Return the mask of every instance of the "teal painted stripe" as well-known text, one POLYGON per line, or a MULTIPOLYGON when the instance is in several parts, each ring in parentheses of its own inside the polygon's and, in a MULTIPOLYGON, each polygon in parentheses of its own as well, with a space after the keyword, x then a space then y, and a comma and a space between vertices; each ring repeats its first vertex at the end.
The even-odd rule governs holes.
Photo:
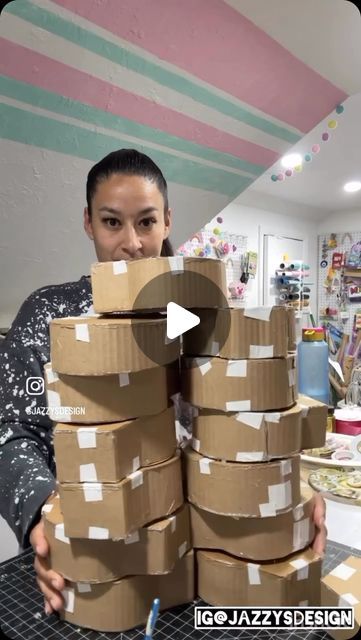
POLYGON ((302 136, 296 134, 285 127, 275 124, 213 93, 207 89, 184 77, 160 66, 120 46, 114 44, 101 37, 46 10, 38 7, 25 0, 10 3, 6 8, 8 12, 97 54, 127 68, 152 79, 162 85, 166 86, 224 114, 264 132, 292 144, 296 143, 302 136))
MULTIPOLYGON (((29 145, 31 145, 82 158, 95 162, 113 150, 123 147, 129 147, 129 141, 119 139, 33 113, 0 102, 0 137, 29 145)), ((167 180, 180 184, 226 195, 232 199, 250 185, 253 179, 238 175, 199 164, 140 144, 137 148, 151 157, 163 170, 167 180)))
POLYGON ((82 103, 39 88, 33 85, 4 76, 0 76, 0 93, 8 97, 70 117, 125 134, 140 138, 184 153, 239 170, 245 171, 257 177, 264 173, 267 167, 247 162, 230 154, 225 153, 209 148, 130 120, 82 103))

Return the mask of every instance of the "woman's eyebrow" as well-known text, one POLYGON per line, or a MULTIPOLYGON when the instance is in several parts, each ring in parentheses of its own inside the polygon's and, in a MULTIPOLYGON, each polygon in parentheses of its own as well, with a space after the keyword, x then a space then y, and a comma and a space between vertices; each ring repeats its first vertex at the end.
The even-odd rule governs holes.
MULTIPOLYGON (((122 211, 119 209, 114 208, 114 207, 103 206, 99 208, 99 212, 104 212, 117 215, 122 215, 122 211)), ((156 207, 150 206, 143 209, 136 214, 137 216, 144 215, 157 212, 158 210, 156 207)))

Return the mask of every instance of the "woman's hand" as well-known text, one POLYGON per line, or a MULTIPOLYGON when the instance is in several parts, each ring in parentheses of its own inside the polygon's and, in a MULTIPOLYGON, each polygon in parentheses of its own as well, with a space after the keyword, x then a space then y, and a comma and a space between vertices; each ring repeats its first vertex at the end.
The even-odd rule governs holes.
POLYGON ((313 550, 321 556, 323 557, 325 552, 327 537, 327 529, 325 524, 326 506, 324 498, 319 493, 315 493, 313 497, 313 512, 312 517, 314 525, 316 530, 315 535, 313 542, 313 550))
POLYGON ((60 592, 64 589, 65 585, 64 578, 59 574, 48 568, 48 562, 49 546, 44 533, 44 525, 41 520, 32 530, 30 536, 30 542, 36 555, 35 557, 34 566, 36 572, 38 585, 44 596, 45 604, 45 612, 48 616, 54 611, 62 609, 64 605, 62 596, 60 592))

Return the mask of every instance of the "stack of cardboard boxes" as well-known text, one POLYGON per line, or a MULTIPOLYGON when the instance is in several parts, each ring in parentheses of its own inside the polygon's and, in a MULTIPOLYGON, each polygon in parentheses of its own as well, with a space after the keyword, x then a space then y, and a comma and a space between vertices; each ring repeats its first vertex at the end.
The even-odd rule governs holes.
MULTIPOLYGON (((188 499, 191 504, 192 545, 197 548, 198 578, 198 595, 212 605, 318 605, 320 597, 321 559, 309 548, 314 535, 312 519, 312 492, 300 484, 299 453, 303 445, 303 421, 312 418, 312 411, 297 404, 295 355, 288 353, 290 337, 290 319, 286 308, 274 307, 270 309, 232 309, 228 341, 217 351, 225 310, 211 310, 203 320, 211 323, 207 344, 202 343, 197 333, 202 328, 202 310, 200 326, 184 337, 183 397, 197 407, 198 414, 194 421, 192 443, 185 453, 188 499), (203 349, 197 352, 200 343, 203 349)), ((312 435, 313 441, 325 440, 327 407, 323 407, 324 419, 312 435)))

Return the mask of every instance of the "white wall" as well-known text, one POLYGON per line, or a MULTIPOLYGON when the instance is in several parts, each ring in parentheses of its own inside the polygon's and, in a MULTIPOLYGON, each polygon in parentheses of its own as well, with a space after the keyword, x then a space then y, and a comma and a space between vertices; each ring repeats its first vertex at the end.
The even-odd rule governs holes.
POLYGON ((361 209, 354 210, 349 210, 332 213, 325 217, 318 225, 317 232, 318 234, 329 233, 339 233, 351 231, 361 231, 361 209))

